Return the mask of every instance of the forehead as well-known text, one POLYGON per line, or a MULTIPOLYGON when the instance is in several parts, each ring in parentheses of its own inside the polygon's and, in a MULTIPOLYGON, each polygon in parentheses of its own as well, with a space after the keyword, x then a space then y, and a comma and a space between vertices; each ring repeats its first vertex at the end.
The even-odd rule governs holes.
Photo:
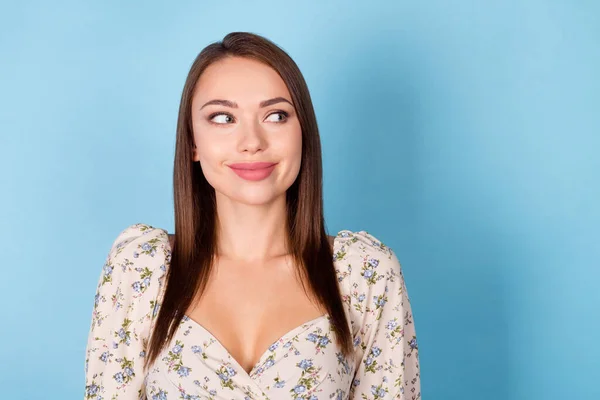
POLYGON ((212 64, 204 70, 197 83, 193 102, 220 99, 231 100, 243 104, 252 105, 266 99, 281 96, 291 100, 288 89, 283 80, 273 68, 261 62, 249 58, 237 57, 227 57, 212 64))

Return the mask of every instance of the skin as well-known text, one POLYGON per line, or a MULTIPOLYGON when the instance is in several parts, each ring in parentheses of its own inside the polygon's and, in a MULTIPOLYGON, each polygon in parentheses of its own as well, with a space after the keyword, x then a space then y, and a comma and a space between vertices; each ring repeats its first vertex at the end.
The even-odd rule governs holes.
POLYGON ((215 190, 218 220, 217 228, 218 232, 217 256, 213 271, 202 297, 195 300, 186 314, 216 337, 238 363, 249 372, 270 345, 290 330, 325 313, 304 291, 284 240, 286 227, 285 193, 297 178, 301 162, 302 141, 301 128, 287 87, 275 70, 255 60, 237 57, 230 57, 209 66, 200 77, 192 100, 192 122, 195 146, 192 159, 200 164, 207 180, 215 190), (228 166, 233 163, 257 161, 277 162, 276 168, 269 177, 261 181, 247 181, 236 175, 228 166), (215 99, 235 102, 237 109, 221 104, 205 104, 215 99), (265 107, 259 106, 262 101, 283 98, 265 107))

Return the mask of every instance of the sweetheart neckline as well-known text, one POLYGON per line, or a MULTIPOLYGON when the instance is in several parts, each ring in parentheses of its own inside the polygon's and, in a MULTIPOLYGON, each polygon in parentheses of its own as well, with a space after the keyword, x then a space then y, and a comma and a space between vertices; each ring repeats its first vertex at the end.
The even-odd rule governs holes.
POLYGON ((217 337, 201 324, 190 317, 186 314, 184 314, 184 318, 186 318, 186 322, 190 322, 204 332, 219 345, 219 346, 238 368, 249 377, 252 378, 258 367, 262 364, 265 357, 270 351, 270 347, 274 344, 296 336, 307 329, 315 325, 323 320, 329 320, 329 314, 323 314, 317 317, 307 321, 291 329, 272 342, 264 351, 253 365, 250 371, 246 370, 217 337))
MULTIPOLYGON (((252 379, 253 374, 258 366, 262 363, 263 359, 268 352, 271 345, 287 338, 291 334, 301 329, 308 324, 307 328, 314 325, 324 318, 328 320, 329 314, 324 314, 300 325, 292 329, 273 342, 262 354, 249 372, 244 368, 241 365, 231 354, 218 338, 202 325, 191 318, 186 314, 184 314, 184 318, 191 322, 202 330, 213 339, 239 369, 247 376, 252 379)), ((336 250, 336 246, 342 237, 341 234, 348 230, 344 229, 337 232, 337 234, 333 237, 332 250, 335 258, 336 250)), ((161 229, 167 237, 167 245, 170 251, 172 250, 168 231, 162 228, 161 229)))

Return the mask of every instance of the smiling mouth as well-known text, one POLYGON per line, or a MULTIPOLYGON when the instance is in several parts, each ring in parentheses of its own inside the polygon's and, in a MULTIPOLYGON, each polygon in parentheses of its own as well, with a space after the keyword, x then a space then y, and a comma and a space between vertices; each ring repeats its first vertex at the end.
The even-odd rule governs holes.
POLYGON ((265 179, 270 176, 274 169, 277 163, 265 162, 257 162, 255 163, 241 163, 229 165, 230 168, 241 178, 245 180, 252 181, 259 181, 265 179))
POLYGON ((237 163, 229 165, 230 168, 238 170, 258 170, 268 168, 273 166, 277 164, 276 163, 268 162, 254 162, 252 163, 237 163))

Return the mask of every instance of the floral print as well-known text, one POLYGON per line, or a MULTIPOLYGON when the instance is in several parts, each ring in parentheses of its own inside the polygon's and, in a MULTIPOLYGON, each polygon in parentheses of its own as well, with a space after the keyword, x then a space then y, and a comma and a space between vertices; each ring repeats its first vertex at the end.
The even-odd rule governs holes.
POLYGON ((270 399, 362 399, 420 399, 420 372, 417 341, 410 304, 399 261, 392 250, 367 232, 339 231, 334 241, 334 262, 354 344, 354 354, 346 358, 338 348, 328 314, 296 327, 274 342, 264 353, 251 371, 247 373, 212 334, 185 315, 174 337, 144 376, 143 364, 149 337, 164 293, 165 277, 172 256, 167 231, 141 223, 129 226, 118 235, 111 248, 99 277, 86 349, 84 399, 105 400, 150 399, 155 400, 182 399, 188 400, 213 399, 265 400, 270 399))

